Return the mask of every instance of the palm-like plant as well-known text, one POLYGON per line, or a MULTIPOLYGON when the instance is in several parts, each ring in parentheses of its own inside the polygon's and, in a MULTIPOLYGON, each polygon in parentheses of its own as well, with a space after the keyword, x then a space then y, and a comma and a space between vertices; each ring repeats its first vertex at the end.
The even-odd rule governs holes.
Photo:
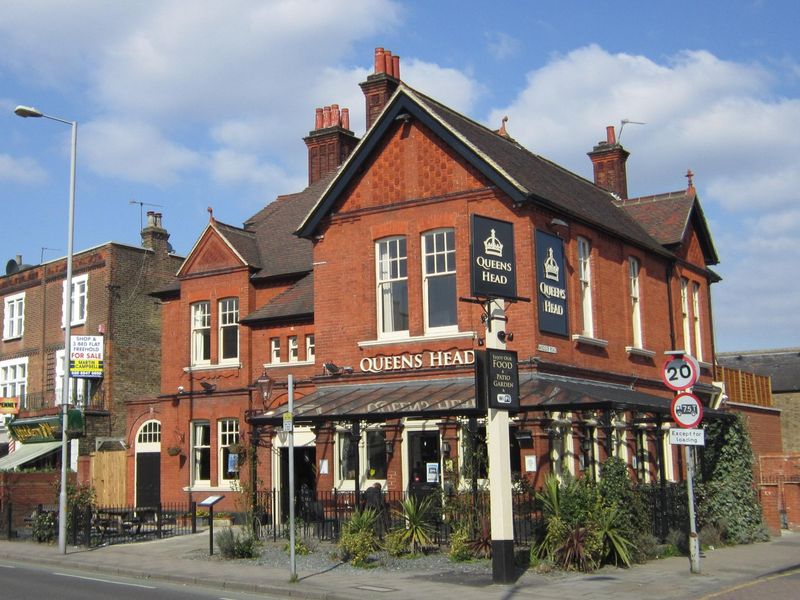
POLYGON ((432 545, 435 533, 435 517, 433 513, 433 497, 429 496, 422 499, 411 497, 404 499, 396 513, 404 521, 399 530, 400 539, 410 547, 413 552, 418 552, 432 545))
POLYGON ((618 507, 614 506, 603 506, 595 514, 594 519, 597 529, 599 535, 602 540, 605 559, 611 557, 616 565, 621 562, 627 566, 631 566, 631 558, 632 552, 635 548, 632 542, 625 536, 623 528, 620 525, 620 513, 618 507))

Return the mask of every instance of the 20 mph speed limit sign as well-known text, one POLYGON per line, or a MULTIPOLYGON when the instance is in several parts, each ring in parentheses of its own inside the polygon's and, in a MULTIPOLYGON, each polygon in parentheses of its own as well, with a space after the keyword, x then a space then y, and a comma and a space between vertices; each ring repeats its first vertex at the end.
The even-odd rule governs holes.
POLYGON ((671 389, 677 391, 683 391, 693 386, 697 381, 699 377, 700 371, 699 365, 696 359, 689 355, 683 355, 670 359, 664 366, 662 376, 664 384, 671 389))
POLYGON ((688 393, 677 394, 671 405, 671 414, 676 424, 683 428, 694 428, 701 422, 703 414, 702 404, 698 398, 692 394, 688 393))

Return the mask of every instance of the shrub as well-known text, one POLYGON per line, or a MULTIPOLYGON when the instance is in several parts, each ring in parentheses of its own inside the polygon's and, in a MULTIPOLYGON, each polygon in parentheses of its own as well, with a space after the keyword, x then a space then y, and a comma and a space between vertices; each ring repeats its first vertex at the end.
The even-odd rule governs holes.
POLYGON ((598 536, 601 541, 602 551, 602 560, 607 561, 613 561, 616 566, 621 562, 626 566, 631 566, 631 554, 634 548, 626 526, 621 521, 624 516, 617 506, 611 506, 604 504, 599 506, 594 516, 598 536))
POLYGON ((705 525, 700 529, 699 534, 700 542, 702 547, 711 548, 724 546, 726 534, 724 522, 721 521, 719 524, 710 523, 705 525))
POLYGON ((677 551, 680 555, 688 555, 688 535, 686 532, 674 529, 670 529, 666 537, 665 541, 677 551))
POLYGON ((370 554, 379 548, 378 537, 375 530, 378 514, 376 510, 371 508, 367 508, 361 511, 356 511, 348 522, 344 524, 339 542, 339 546, 343 560, 348 561, 355 566, 367 566, 370 554))
POLYGON ((432 496, 428 496, 423 499, 418 499, 414 497, 409 497, 404 500, 396 512, 404 523, 397 530, 399 535, 409 546, 412 552, 418 552, 424 550, 432 545, 435 532, 435 517, 432 510, 434 500, 432 496))
POLYGON ((410 546, 405 537, 402 529, 397 529, 391 530, 384 536, 384 548, 390 556, 398 557, 410 553, 410 546))
POLYGON ((567 532, 566 538, 555 553, 556 562, 565 570, 573 568, 586 572, 595 569, 598 563, 597 559, 600 554, 602 543, 597 532, 590 527, 584 526, 577 526, 567 532))
POLYGON ((657 558, 664 555, 664 546, 660 544, 657 538, 651 532, 641 532, 634 541, 635 551, 632 557, 633 560, 640 563, 657 558))
POLYGON ((249 530, 238 533, 231 528, 227 527, 218 533, 215 538, 218 547, 222 556, 227 559, 242 558, 255 558, 259 556, 261 545, 259 541, 249 530))
POLYGON ((56 538, 57 532, 57 513, 47 511, 42 512, 37 512, 34 516, 32 527, 32 536, 35 541, 41 543, 50 543, 56 538))
POLYGON ((488 519, 484 518, 475 538, 469 541, 468 546, 469 549, 475 557, 484 558, 491 558, 492 554, 492 542, 490 524, 488 519))
POLYGON ((472 558, 473 554, 469 546, 469 535, 467 530, 464 526, 456 530, 451 534, 448 555, 450 559, 455 562, 464 562, 469 560, 472 558))

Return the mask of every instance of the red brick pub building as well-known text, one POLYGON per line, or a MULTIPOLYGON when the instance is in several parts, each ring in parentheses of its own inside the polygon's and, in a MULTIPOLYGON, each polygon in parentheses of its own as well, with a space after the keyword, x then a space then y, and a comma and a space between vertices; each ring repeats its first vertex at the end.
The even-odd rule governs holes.
POLYGON ((239 228, 211 218, 171 285, 158 291, 163 317, 161 396, 129 403, 129 501, 149 503, 156 495, 163 503, 223 494, 222 509, 233 510, 236 482, 252 479, 252 460, 240 461, 244 449, 256 449, 259 489, 286 490, 288 475, 288 442, 281 430, 288 396, 287 377, 294 377, 295 482, 304 495, 365 489, 378 482, 385 491, 404 491, 441 486, 446 490, 466 488, 486 475, 484 468, 463 469, 467 441, 484 437, 483 417, 475 408, 474 359, 486 336, 481 305, 459 300, 470 296, 470 222, 475 214, 513 224, 514 244, 496 256, 516 256, 518 296, 531 299, 506 305, 508 348, 518 353, 521 410, 512 416, 510 460, 514 474, 538 487, 548 473, 599 476, 598 465, 610 454, 626 460, 636 481, 680 480, 683 470, 679 452, 667 442, 672 394, 660 380, 666 351, 682 350, 698 358, 702 374, 694 390, 712 409, 720 396, 712 383, 713 337, 710 292, 717 256, 690 176, 686 190, 640 198, 627 198, 625 152, 609 126, 605 140, 589 151, 595 182, 588 181, 520 146, 504 129, 490 130, 400 82, 400 58, 378 48, 374 72, 361 84, 366 100, 367 130, 360 140, 349 130, 349 111, 334 105, 317 110, 315 128, 308 135, 309 186, 302 192, 277 198, 239 228))

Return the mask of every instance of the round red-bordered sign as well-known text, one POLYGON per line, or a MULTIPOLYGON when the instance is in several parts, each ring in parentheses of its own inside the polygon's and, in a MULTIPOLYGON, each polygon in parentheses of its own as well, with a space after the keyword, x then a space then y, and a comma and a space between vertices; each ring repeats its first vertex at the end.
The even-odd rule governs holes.
POLYGON ((693 386, 698 380, 700 373, 700 369, 699 364, 695 358, 689 355, 674 356, 664 364, 662 375, 662 379, 666 386, 675 391, 683 391, 693 386))
POLYGON ((672 417, 676 424, 683 428, 694 428, 701 422, 703 415, 703 409, 702 404, 698 397, 689 393, 676 394, 671 405, 671 411, 672 417))

